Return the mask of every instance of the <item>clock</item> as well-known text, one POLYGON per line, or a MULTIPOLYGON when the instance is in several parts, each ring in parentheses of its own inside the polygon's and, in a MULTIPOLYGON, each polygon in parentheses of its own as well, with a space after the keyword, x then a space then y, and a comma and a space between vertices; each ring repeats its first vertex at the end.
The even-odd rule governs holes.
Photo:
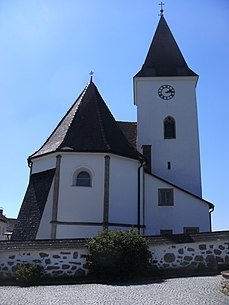
POLYGON ((158 94, 161 99, 168 100, 172 99, 175 95, 175 90, 172 86, 168 85, 162 85, 158 90, 158 94))

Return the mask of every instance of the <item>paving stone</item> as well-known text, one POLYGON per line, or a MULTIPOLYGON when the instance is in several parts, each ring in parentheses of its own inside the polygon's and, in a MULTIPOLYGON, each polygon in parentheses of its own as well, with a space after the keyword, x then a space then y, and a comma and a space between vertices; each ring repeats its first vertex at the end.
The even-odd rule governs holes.
POLYGON ((229 305, 229 297, 220 292, 220 276, 212 276, 210 277, 200 277, 180 278, 150 281, 140 284, 136 283, 116 284, 111 285, 99 284, 71 285, 27 287, 5 286, 0 286, 0 305, 26 305, 30 304, 35 305, 94 305, 170 305, 229 305))

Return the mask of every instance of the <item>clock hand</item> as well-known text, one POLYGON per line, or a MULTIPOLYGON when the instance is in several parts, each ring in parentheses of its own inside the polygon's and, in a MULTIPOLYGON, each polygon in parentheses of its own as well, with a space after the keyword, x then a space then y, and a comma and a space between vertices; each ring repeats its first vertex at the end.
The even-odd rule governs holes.
POLYGON ((169 90, 164 93, 171 93, 172 92, 170 88, 169 90))

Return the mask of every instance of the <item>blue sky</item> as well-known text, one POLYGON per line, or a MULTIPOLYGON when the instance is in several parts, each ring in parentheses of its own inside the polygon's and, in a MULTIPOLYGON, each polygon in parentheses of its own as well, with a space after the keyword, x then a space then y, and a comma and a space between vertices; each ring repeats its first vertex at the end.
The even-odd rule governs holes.
MULTIPOLYGON (((133 77, 139 70, 144 60, 159 20, 159 1, 149 0, 34 0, 0 0, 0 92, 1 114, 0 126, 1 130, 0 187, 0 205, 8 217, 17 217, 28 182, 29 173, 26 158, 41 146, 88 82, 90 70, 94 70, 94 81, 116 120, 136 121, 136 108, 133 104, 133 77)), ((229 0, 194 0, 190 1, 174 0, 167 0, 164 7, 166 20, 190 68, 200 75, 197 91, 202 172, 203 197, 216 205, 213 215, 213 230, 228 230, 229 222, 229 201, 226 191, 229 179, 228 144, 229 82, 229 34, 229 0)))

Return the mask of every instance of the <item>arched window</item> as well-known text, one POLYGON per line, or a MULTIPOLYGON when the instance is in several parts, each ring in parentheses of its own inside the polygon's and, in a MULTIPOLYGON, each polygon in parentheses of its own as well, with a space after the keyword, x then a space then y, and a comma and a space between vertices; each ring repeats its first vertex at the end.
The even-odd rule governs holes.
POLYGON ((80 171, 82 172, 79 172, 76 178, 76 184, 74 185, 79 186, 84 186, 88 187, 91 186, 91 177, 89 173, 85 171, 80 171))
POLYGON ((167 139, 175 139, 176 137, 176 130, 175 121, 173 117, 169 116, 164 119, 164 138, 167 139))

